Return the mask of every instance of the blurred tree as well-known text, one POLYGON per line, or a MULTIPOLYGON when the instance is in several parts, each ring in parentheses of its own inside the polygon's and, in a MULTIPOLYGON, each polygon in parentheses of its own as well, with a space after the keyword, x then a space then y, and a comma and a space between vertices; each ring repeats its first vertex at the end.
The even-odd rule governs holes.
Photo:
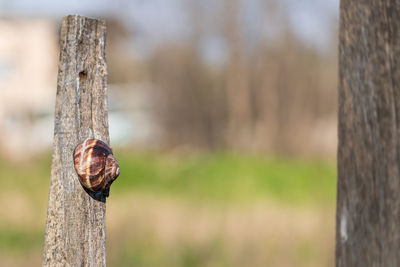
POLYGON ((109 32, 107 39, 107 61, 109 66, 109 80, 110 84, 119 84, 134 83, 143 79, 143 68, 140 61, 136 59, 131 51, 131 36, 136 34, 134 30, 132 33, 131 27, 129 30, 120 20, 113 18, 107 18, 107 25, 109 32))
POLYGON ((226 81, 227 113, 227 143, 232 148, 244 148, 249 147, 251 140, 252 121, 251 92, 249 85, 249 77, 246 52, 240 25, 241 25, 239 10, 240 8, 238 0, 225 0, 224 4, 225 6, 224 20, 225 25, 224 32, 229 53, 228 61, 226 69, 226 81))
POLYGON ((156 116, 162 127, 165 140, 164 144, 168 147, 183 146, 187 145, 202 148, 215 148, 219 146, 221 141, 220 132, 220 124, 224 123, 223 116, 224 118, 223 105, 218 104, 223 102, 223 96, 217 88, 218 79, 216 79, 202 63, 196 52, 190 46, 180 47, 165 47, 157 54, 155 54, 152 63, 153 79, 157 85, 156 100, 158 111, 156 116))
POLYGON ((400 73, 398 68, 400 55, 400 33, 399 29, 400 15, 400 1, 385 0, 381 1, 358 1, 342 0, 340 8, 340 31, 339 62, 340 66, 339 109, 338 183, 336 237, 336 263, 337 267, 346 266, 364 267, 375 266, 398 266, 400 262, 400 228, 399 224, 400 212, 400 182, 399 178, 400 168, 399 120, 400 116, 400 73))
POLYGON ((335 130, 336 118, 336 92, 336 52, 325 54, 307 46, 298 40, 288 22, 288 16, 275 0, 268 0, 259 22, 272 23, 264 27, 279 29, 279 34, 267 35, 258 27, 254 29, 259 35, 255 37, 245 31, 243 10, 244 2, 240 0, 231 1, 221 0, 219 5, 213 4, 212 12, 198 2, 188 1, 186 6, 190 20, 187 27, 191 29, 189 36, 176 42, 166 42, 157 48, 150 61, 150 70, 152 82, 158 90, 154 94, 156 101, 156 121, 161 125, 163 142, 166 147, 189 146, 205 149, 221 148, 296 155, 303 154, 334 154, 336 136, 328 133, 335 130), (226 59, 216 64, 206 60, 202 50, 202 44, 219 35, 226 59), (270 16, 279 18, 277 22, 270 21, 270 16))

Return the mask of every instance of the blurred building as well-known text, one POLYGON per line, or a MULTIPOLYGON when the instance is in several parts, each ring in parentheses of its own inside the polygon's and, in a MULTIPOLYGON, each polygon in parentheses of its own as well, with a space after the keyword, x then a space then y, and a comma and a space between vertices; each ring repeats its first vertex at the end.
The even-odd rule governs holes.
MULTIPOLYGON (((109 92, 109 121, 112 146, 129 143, 144 148, 155 147, 177 150, 228 150, 272 154, 334 157, 336 149, 337 79, 336 31, 331 27, 322 27, 327 44, 318 47, 313 45, 314 38, 304 38, 300 36, 303 31, 292 23, 292 2, 276 6, 260 1, 253 5, 240 1, 220 0, 219 4, 203 5, 191 0, 186 4, 171 5, 168 1, 161 6, 152 1, 140 4, 122 0, 115 5, 108 1, 98 5, 88 5, 88 10, 94 8, 89 14, 81 10, 73 13, 107 18, 107 55, 109 92)), ((0 154, 16 157, 27 156, 51 147, 53 136, 53 125, 57 72, 58 48, 58 22, 69 8, 41 3, 49 9, 25 13, 14 6, 12 15, 3 10, 3 14, 14 19, 0 19, 0 130, 0 154)))
POLYGON ((15 157, 22 157, 42 149, 51 142, 52 131, 46 130, 52 127, 52 118, 51 114, 54 108, 54 104, 57 69, 57 40, 55 24, 51 21, 40 19, 0 19, 0 26, 0 80, 0 148, 3 154, 15 157))
MULTIPOLYGON (((0 28, 0 77, 0 153, 10 158, 26 158, 50 148, 53 140, 54 118, 54 110, 56 89, 58 54, 58 34, 57 23, 51 20, 39 19, 0 19, 0 28)), ((150 90, 151 84, 137 83, 117 77, 111 73, 111 81, 120 81, 124 83, 109 85, 109 116, 112 145, 127 143, 133 143, 137 145, 154 145, 154 136, 156 132, 149 111, 151 105, 150 90)), ((108 51, 112 58, 110 63, 117 69, 129 65, 121 61, 115 51, 125 50, 116 48, 123 48, 127 41, 127 34, 115 34, 121 26, 114 20, 109 20, 108 29, 113 28, 113 34, 109 34, 109 39, 114 38, 112 51, 108 51)))

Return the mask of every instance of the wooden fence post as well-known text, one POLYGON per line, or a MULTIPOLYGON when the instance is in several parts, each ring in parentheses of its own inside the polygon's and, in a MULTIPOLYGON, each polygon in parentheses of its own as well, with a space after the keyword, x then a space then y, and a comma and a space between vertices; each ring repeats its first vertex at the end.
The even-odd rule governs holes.
POLYGON ((400 266, 400 0, 366 0, 362 1, 350 0, 342 0, 340 8, 339 83, 339 135, 338 158, 338 180, 336 244, 336 266, 345 267, 400 266))
POLYGON ((107 89, 107 75, 105 55, 105 42, 106 28, 104 20, 91 19, 76 15, 63 17, 60 38, 60 51, 55 116, 53 155, 44 249, 42 266, 106 266, 105 229, 105 201, 99 201, 92 198, 83 189, 78 180, 73 161, 73 150, 78 143, 88 137, 98 138, 109 144, 107 105, 106 93, 107 89))

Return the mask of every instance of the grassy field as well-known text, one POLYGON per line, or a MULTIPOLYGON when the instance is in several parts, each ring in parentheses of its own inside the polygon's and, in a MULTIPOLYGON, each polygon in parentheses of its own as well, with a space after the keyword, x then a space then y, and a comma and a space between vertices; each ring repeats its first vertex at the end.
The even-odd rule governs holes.
MULTIPOLYGON (((107 205, 107 260, 110 266, 333 266, 335 194, 336 190, 336 170, 333 162, 284 159, 227 153, 187 155, 146 153, 135 153, 115 150, 121 169, 121 175, 113 186, 107 205)), ((22 163, 10 162, 4 159, 0 161, 0 175, 3 188, 0 198, 4 208, 0 212, 0 266, 33 266, 40 265, 43 242, 49 181, 51 157, 47 155, 22 163)))

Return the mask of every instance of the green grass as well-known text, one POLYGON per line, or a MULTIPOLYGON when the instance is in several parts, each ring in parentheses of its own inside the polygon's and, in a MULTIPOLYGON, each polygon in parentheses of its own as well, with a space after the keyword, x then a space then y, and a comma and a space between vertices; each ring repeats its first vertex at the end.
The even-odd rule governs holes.
POLYGON ((334 203, 336 191, 336 169, 334 163, 330 162, 287 159, 277 159, 264 157, 222 153, 184 156, 180 155, 134 154, 123 152, 116 152, 121 168, 121 175, 113 187, 116 192, 127 192, 132 190, 149 191, 204 199, 230 201, 266 198, 292 203, 296 202, 303 203, 313 202, 330 204, 334 203))
MULTIPOLYGON (((129 193, 137 191, 159 194, 166 194, 176 197, 183 197, 213 201, 248 201, 266 198, 282 202, 293 203, 311 203, 334 204, 336 191, 336 168, 334 162, 288 159, 289 158, 280 159, 260 156, 223 153, 188 155, 178 155, 150 153, 134 153, 116 150, 115 153, 121 167, 121 174, 112 187, 111 193, 129 193)), ((35 197, 43 197, 44 191, 48 191, 50 173, 51 157, 47 155, 26 163, 10 163, 3 160, 0 164, 0 178, 12 177, 12 179, 3 179, 2 184, 4 190, 16 188, 23 190, 35 197)))
MULTIPOLYGON (((291 206, 304 205, 318 212, 322 210, 333 210, 336 191, 336 168, 334 162, 291 159, 230 153, 192 154, 142 153, 115 149, 115 153, 121 168, 121 175, 112 186, 110 200, 117 199, 122 202, 125 197, 130 198, 132 194, 151 196, 153 200, 162 202, 166 199, 174 198, 176 203, 192 201, 190 206, 208 209, 210 223, 218 224, 212 216, 214 209, 222 212, 225 207, 218 207, 213 204, 222 203, 230 207, 238 207, 237 203, 245 203, 261 200, 269 200, 291 206)), ((0 258, 9 259, 9 266, 25 266, 33 261, 35 266, 40 264, 44 235, 45 214, 47 205, 51 164, 51 155, 47 154, 27 162, 12 162, 5 159, 0 160, 0 177, 2 184, 2 195, 6 206, 22 214, 4 213, 5 218, 0 218, 0 251, 0 258), (28 218, 29 223, 17 218, 28 218), (28 210, 30 215, 23 216, 28 210)), ((173 246, 160 244, 156 236, 152 239, 153 231, 147 236, 140 233, 133 232, 123 241, 121 237, 111 236, 112 248, 107 248, 110 255, 108 260, 112 266, 130 266, 134 263, 138 266, 159 266, 167 262, 171 266, 203 266, 211 262, 218 266, 239 266, 243 264, 233 265, 231 261, 236 258, 226 248, 228 244, 222 243, 224 239, 218 237, 201 245, 177 239, 173 246)), ((316 245, 306 239, 296 241, 295 250, 291 255, 298 261, 304 261, 304 267, 318 254, 320 244, 316 245)), ((131 223, 138 226, 139 219, 132 215, 129 220, 137 220, 131 223)), ((263 246, 256 250, 262 254, 263 246)), ((142 225, 143 230, 151 230, 142 225)), ((224 242, 234 242, 227 239, 224 242)), ((272 246, 268 251, 274 251, 272 246)))
POLYGON ((40 231, 32 231, 32 229, 26 230, 19 229, 11 226, 6 228, 4 227, 0 228, 0 249, 3 251, 21 251, 28 250, 34 248, 40 248, 44 243, 44 234, 40 231))

